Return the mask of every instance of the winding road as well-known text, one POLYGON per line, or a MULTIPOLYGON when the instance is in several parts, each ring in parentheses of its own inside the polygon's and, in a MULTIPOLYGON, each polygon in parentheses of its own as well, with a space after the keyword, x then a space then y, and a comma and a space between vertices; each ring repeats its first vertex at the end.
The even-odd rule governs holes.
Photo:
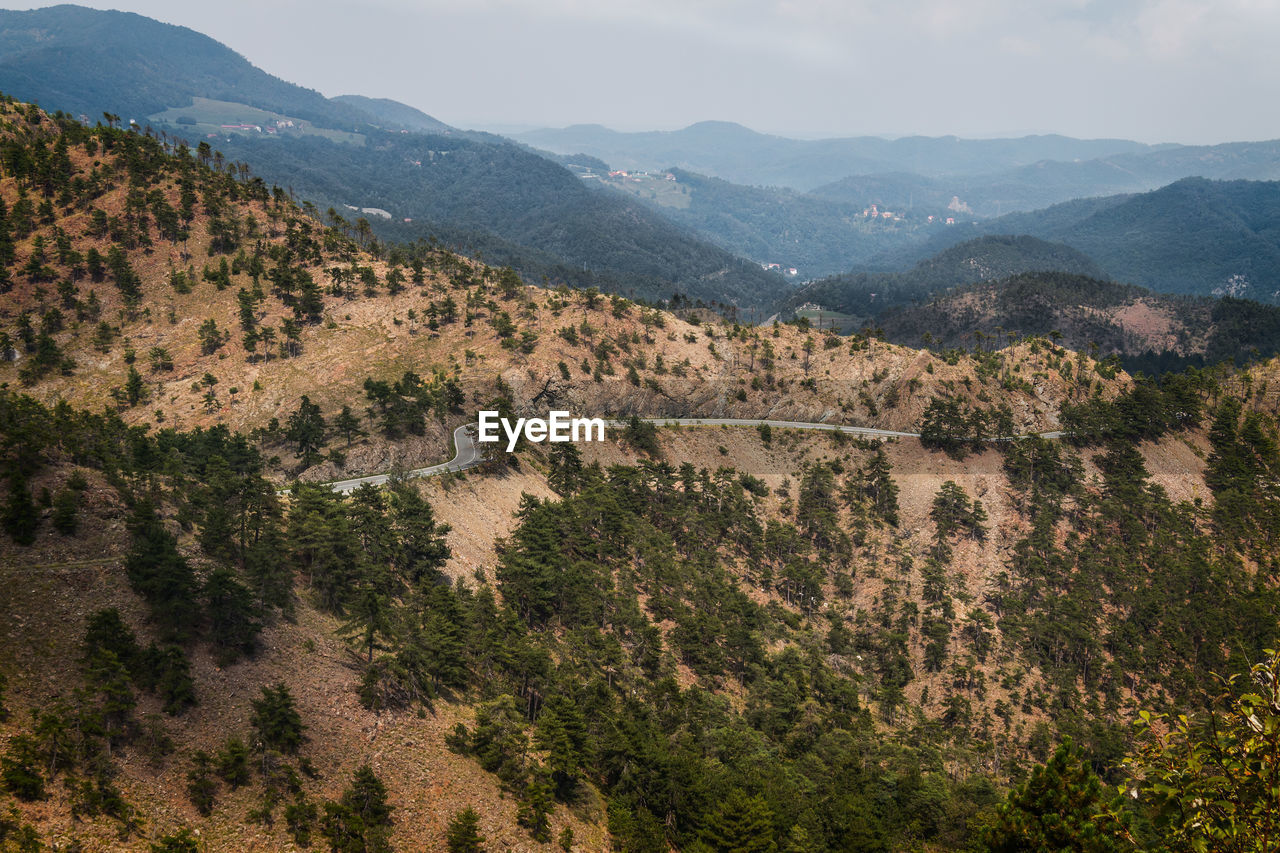
MULTIPOLYGON (((762 419, 702 418, 641 418, 642 421, 659 426, 718 426, 751 427, 768 426, 774 428, 815 430, 883 438, 920 437, 918 433, 846 425, 762 419)), ((485 460, 474 438, 475 423, 461 426, 454 430, 453 437, 456 450, 454 458, 447 462, 404 472, 403 476, 410 478, 427 477, 449 472, 461 472, 478 465, 485 460)), ((364 485, 383 485, 391 478, 392 472, 378 474, 324 483, 337 492, 348 493, 364 485)), ((1043 438, 1054 439, 1063 437, 1061 430, 1034 434, 1043 438)), ((629 422, 625 420, 605 420, 607 427, 624 427, 629 422)), ((279 494, 288 494, 288 490, 282 490, 279 494)), ((1002 439, 986 439, 994 442, 1002 439)))
MULTIPOLYGON (((456 450, 454 458, 448 462, 405 472, 404 476, 411 478, 427 477, 449 472, 459 472, 475 466, 482 462, 483 458, 475 442, 471 432, 477 424, 468 424, 459 427, 453 431, 453 439, 456 450)), ((366 484, 376 486, 385 484, 391 477, 391 472, 335 481, 327 483, 334 491, 348 493, 366 484)))

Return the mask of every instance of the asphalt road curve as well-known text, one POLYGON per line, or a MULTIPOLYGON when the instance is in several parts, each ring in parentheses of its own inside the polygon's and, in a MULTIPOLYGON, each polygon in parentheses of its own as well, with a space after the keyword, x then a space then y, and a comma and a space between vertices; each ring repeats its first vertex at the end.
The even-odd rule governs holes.
MULTIPOLYGON (((643 421, 660 426, 718 426, 751 427, 768 426, 774 428, 815 430, 885 438, 904 437, 919 437, 918 433, 834 424, 799 422, 763 419, 697 418, 644 418, 643 421)), ((478 425, 473 423, 458 427, 453 434, 456 451, 453 459, 448 462, 404 472, 403 476, 410 478, 427 477, 449 472, 460 472, 479 465, 484 459, 473 435, 478 425)), ((326 484, 337 492, 348 493, 364 485, 383 485, 391 478, 392 472, 334 481, 326 484)), ((1036 434, 1043 438, 1056 439, 1064 435, 1060 430, 1036 434)), ((608 427, 624 427, 629 422, 625 420, 605 420, 608 427)), ((279 494, 288 494, 288 490, 282 490, 279 494)))

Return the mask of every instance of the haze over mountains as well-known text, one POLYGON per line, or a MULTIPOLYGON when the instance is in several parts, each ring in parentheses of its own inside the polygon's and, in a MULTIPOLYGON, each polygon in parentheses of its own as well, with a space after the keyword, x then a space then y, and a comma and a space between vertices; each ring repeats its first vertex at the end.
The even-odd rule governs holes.
MULTIPOLYGON (((0 12, 0 31, 5 32, 0 64, 0 91, 96 120, 106 110, 142 124, 164 124, 192 141, 214 133, 217 147, 227 158, 249 160, 258 173, 321 206, 379 209, 401 223, 396 236, 407 239, 435 236, 517 266, 535 278, 545 275, 585 286, 592 278, 615 290, 657 300, 678 291, 708 300, 763 306, 777 292, 781 279, 702 241, 634 203, 590 191, 563 169, 497 136, 454 131, 407 107, 371 99, 331 99, 265 74, 228 48, 193 31, 130 14, 61 6, 32 12, 0 12), (408 125, 444 133, 444 138, 398 132, 408 125)), ((369 215, 380 228, 386 222, 369 215)))
POLYGON ((520 141, 561 154, 585 152, 623 169, 654 169, 676 167, 743 184, 790 187, 804 192, 853 174, 908 172, 924 176, 981 175, 1052 160, 1079 160, 1149 150, 1151 146, 1124 140, 1079 140, 1061 136, 1035 136, 1018 139, 976 139, 916 137, 889 139, 871 136, 845 139, 799 140, 758 133, 734 122, 705 121, 674 132, 619 133, 597 125, 574 126, 561 130, 547 129, 514 134, 520 141))
POLYGON ((947 247, 981 234, 1029 234, 1068 245, 1089 257, 1099 275, 1168 292, 1236 295, 1270 301, 1280 298, 1277 184, 1250 182, 1280 178, 1280 142, 1230 143, 1214 146, 1149 145, 1118 139, 1081 140, 1052 135, 1009 139, 911 138, 790 139, 757 133, 734 123, 709 121, 671 132, 619 133, 594 125, 516 134, 517 145, 487 133, 459 130, 426 113, 389 99, 350 94, 331 98, 264 73, 234 51, 198 33, 131 14, 61 6, 28 12, 0 12, 0 90, 94 120, 105 110, 195 142, 204 138, 228 160, 245 161, 262 177, 348 219, 364 218, 387 240, 434 238, 516 268, 528 278, 604 288, 656 301, 677 294, 760 312, 790 303, 789 290, 803 281, 850 272, 901 272, 947 247), (1175 182, 1194 176, 1232 181, 1224 184, 1175 182))
POLYGON ((1244 297, 1280 305, 1280 183, 1267 181, 1213 181, 1189 177, 1153 192, 1070 201, 1039 211, 1009 215, 989 221, 959 226, 896 256, 879 260, 892 266, 927 256, 952 241, 978 234, 1027 234, 1067 244, 1089 256, 1113 278, 1163 292, 1244 297))

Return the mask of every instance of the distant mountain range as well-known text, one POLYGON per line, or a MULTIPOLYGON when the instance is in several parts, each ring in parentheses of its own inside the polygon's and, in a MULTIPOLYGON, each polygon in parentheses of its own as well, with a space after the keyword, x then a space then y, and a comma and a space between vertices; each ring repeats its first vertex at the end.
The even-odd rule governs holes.
POLYGON ((518 140, 560 155, 580 151, 623 169, 681 169, 745 185, 786 187, 861 208, 873 203, 900 211, 934 212, 955 202, 963 216, 980 219, 1035 209, 1078 198, 1149 191, 1187 177, 1262 180, 1280 179, 1280 141, 1226 143, 1212 146, 1148 145, 1122 140, 1079 140, 1058 136, 1031 136, 1014 139, 968 140, 951 137, 910 137, 891 140, 874 137, 805 141, 765 135, 728 122, 705 122, 672 132, 619 133, 593 124, 516 134, 518 140))
POLYGON ((839 201, 858 203, 878 202, 899 209, 950 204, 954 199, 963 204, 969 219, 993 217, 1017 211, 1030 211, 1072 199, 1149 191, 1190 176, 1217 179, 1275 180, 1280 177, 1280 141, 1253 143, 1230 143, 1214 146, 1181 146, 1077 162, 1046 161, 996 174, 931 178, 913 174, 853 175, 815 189, 813 194, 839 201))
POLYGON ((1190 177, 1152 192, 1072 201, 1034 212, 1014 214, 973 225, 961 225, 935 234, 927 241, 876 260, 879 265, 897 269, 928 257, 948 245, 981 234, 1026 234, 1070 245, 1098 263, 1114 279, 1169 293, 1240 296, 1280 305, 1280 182, 1248 181, 1213 181, 1190 177))
POLYGON ((788 295, 787 308, 793 310, 805 304, 815 304, 831 312, 847 315, 852 325, 876 325, 882 314, 899 307, 925 303, 937 294, 962 285, 1003 279, 1023 273, 1049 271, 1094 278, 1104 278, 1106 274, 1092 259, 1069 246, 1026 236, 989 236, 978 238, 950 247, 902 272, 858 272, 834 276, 813 282, 788 295))
POLYGON ((1280 303, 1280 184, 1258 179, 1280 178, 1280 141, 1194 147, 1046 136, 985 140, 943 138, 796 140, 762 134, 728 122, 704 122, 679 131, 621 134, 594 125, 519 134, 519 141, 457 128, 397 101, 354 95, 330 98, 265 73, 229 48, 201 34, 132 14, 59 6, 27 12, 0 11, 0 91, 95 121, 105 111, 192 142, 208 140, 228 159, 248 163, 258 176, 352 219, 365 215, 382 238, 411 242, 430 237, 519 269, 527 278, 602 288, 655 301, 675 293, 750 310, 795 307, 791 283, 842 272, 805 292, 855 318, 880 314, 886 306, 925 301, 943 289, 992 277, 949 269, 945 249, 976 237, 1018 234, 1058 244, 1046 258, 1044 244, 987 244, 989 267, 1004 276, 1041 269, 1119 280, 1166 292, 1233 295, 1280 303), (618 166, 660 166, 662 171, 618 177, 618 166))
POLYGON ((861 137, 843 139, 799 140, 758 133, 736 123, 707 121, 669 132, 619 133, 598 125, 578 125, 558 130, 546 129, 513 135, 521 142, 559 154, 582 152, 598 157, 616 168, 638 169, 680 168, 742 184, 785 187, 806 191, 851 175, 902 172, 931 176, 988 174, 1051 160, 1077 160, 1154 150, 1151 146, 1124 140, 1080 140, 1055 135, 985 140, 963 139, 956 137, 908 137, 897 139, 861 137))
POLYGON ((387 211, 397 225, 370 214, 375 229, 408 240, 435 236, 462 247, 484 251, 488 260, 515 265, 531 277, 545 276, 577 285, 597 284, 653 301, 680 292, 692 298, 758 307, 775 299, 784 279, 702 240, 636 202, 586 187, 562 167, 501 137, 458 130, 395 101, 354 96, 331 99, 266 74, 224 45, 186 28, 168 25, 134 14, 61 6, 27 12, 0 11, 0 91, 95 121, 107 110, 128 121, 165 127, 179 137, 212 135, 225 158, 249 162, 255 173, 320 205, 346 213, 343 205, 387 211))

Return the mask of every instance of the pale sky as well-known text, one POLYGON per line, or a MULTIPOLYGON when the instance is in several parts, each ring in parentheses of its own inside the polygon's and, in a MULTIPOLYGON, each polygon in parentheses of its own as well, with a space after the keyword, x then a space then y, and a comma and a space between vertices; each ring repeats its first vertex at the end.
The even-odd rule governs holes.
POLYGON ((673 129, 706 119, 737 121, 756 130, 799 136, 942 134, 989 136, 1039 132, 1191 143, 1280 138, 1280 0, 645 0, 347 0, 220 0, 214 4, 160 0, 88 1, 86 5, 132 11, 209 34, 275 75, 325 93, 396 98, 457 127, 482 128, 598 123, 621 130, 673 129))

